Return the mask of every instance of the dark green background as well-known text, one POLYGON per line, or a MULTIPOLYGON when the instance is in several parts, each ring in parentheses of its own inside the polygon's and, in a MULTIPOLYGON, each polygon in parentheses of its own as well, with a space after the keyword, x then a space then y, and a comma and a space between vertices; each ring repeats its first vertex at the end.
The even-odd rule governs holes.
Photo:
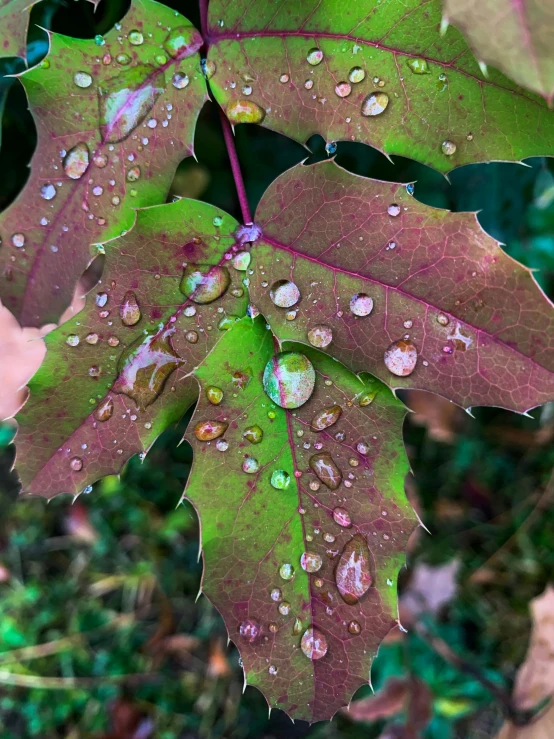
MULTIPOLYGON (((179 737, 378 737, 385 723, 356 724, 342 715, 329 724, 293 724, 278 710, 268 720, 265 699, 252 687, 242 696, 242 676, 235 648, 226 649, 224 624, 204 597, 195 603, 202 569, 197 562, 198 528, 194 512, 187 505, 175 509, 190 469, 191 455, 187 444, 177 447, 185 424, 162 435, 142 465, 133 458, 121 480, 110 478, 79 499, 80 510, 97 532, 96 542, 89 545, 67 535, 68 519, 76 516, 69 499, 15 501, 18 483, 10 469, 14 454, 10 426, 0 426, 0 564, 8 571, 0 587, 0 737, 8 739, 23 737, 133 737, 113 725, 122 715, 122 700, 149 736, 171 739, 179 737), (133 626, 96 631, 82 644, 47 657, 12 662, 2 653, 96 628, 123 611, 137 611, 133 626), (40 689, 40 677, 95 678, 94 684, 56 690, 40 689), (168 653, 160 644, 170 634, 187 634, 198 640, 192 652, 168 653), (2 670, 37 676, 37 688, 15 688, 2 683, 2 670), (113 675, 155 671, 156 679, 120 684, 113 675), (218 649, 228 656, 229 671, 216 670, 218 649)), ((432 535, 422 534, 409 558, 410 569, 424 561, 436 565, 460 558, 458 595, 436 616, 424 617, 425 624, 476 669, 479 678, 449 665, 412 630, 401 641, 382 647, 372 677, 377 689, 391 675, 416 675, 428 684, 433 694, 433 718, 423 735, 429 739, 493 737, 503 720, 502 705, 483 687, 483 675, 509 693, 518 666, 524 659, 529 633, 528 601, 542 592, 553 573, 554 516, 551 497, 544 493, 554 462, 554 450, 548 435, 553 422, 554 408, 546 407, 527 418, 496 409, 475 409, 473 419, 461 412, 455 417, 452 443, 439 442, 409 419, 404 431, 423 518, 432 535), (469 579, 494 554, 484 577, 469 579)), ((522 165, 501 163, 465 167, 452 173, 449 181, 436 172, 402 158, 391 162, 368 146, 340 142, 336 161, 353 172, 380 179, 415 183, 415 197, 430 205, 457 210, 478 210, 482 228, 504 243, 509 253, 537 271, 536 276, 547 293, 554 295, 554 182, 552 162, 535 158, 522 165)), ((182 164, 172 194, 192 194, 240 216, 216 110, 210 103, 201 114, 196 137, 197 164, 191 158, 182 164)), ((252 210, 271 181, 284 170, 308 156, 311 162, 325 157, 325 142, 315 136, 305 149, 282 136, 256 127, 238 126, 235 136, 252 210)), ((4 77, 0 82, 5 99, 0 156, 0 208, 6 207, 23 188, 37 137, 20 84, 4 77)), ((46 36, 35 25, 86 38, 104 32, 126 12, 126 2, 102 0, 95 14, 90 3, 46 0, 32 10, 28 60, 34 65, 46 52, 46 36)), ((196 3, 168 2, 198 24, 196 3)), ((0 69, 6 74, 22 69, 20 60, 3 60, 0 69)), ((409 587, 410 570, 401 577, 402 587, 409 587)))

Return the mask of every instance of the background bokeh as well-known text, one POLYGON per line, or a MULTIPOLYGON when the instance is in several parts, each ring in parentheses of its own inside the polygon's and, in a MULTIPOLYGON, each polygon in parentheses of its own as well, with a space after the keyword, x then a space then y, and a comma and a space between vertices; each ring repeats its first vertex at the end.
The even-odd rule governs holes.
MULTIPOLYGON (((409 633, 395 632, 382 647, 372 673, 373 686, 377 691, 394 675, 423 687, 423 728, 408 733, 418 701, 389 701, 384 718, 363 722, 343 713, 329 724, 294 724, 278 710, 269 715, 263 696, 252 687, 242 694, 242 674, 236 649, 229 645, 222 620, 204 596, 199 598, 198 523, 190 505, 177 505, 189 472, 192 457, 188 444, 178 445, 187 421, 163 434, 143 462, 132 458, 121 478, 109 477, 73 503, 66 495, 47 503, 38 499, 17 499, 17 479, 13 471, 13 424, 0 425, 0 736, 4 739, 32 737, 125 739, 211 737, 407 738, 478 739, 495 736, 511 708, 510 697, 517 669, 526 656, 531 624, 528 604, 551 581, 554 564, 554 485, 549 482, 554 463, 554 407, 547 406, 524 417, 498 409, 474 409, 473 417, 435 396, 412 392, 402 397, 413 410, 405 425, 405 442, 415 477, 407 481, 409 496, 430 533, 421 530, 411 543, 407 569, 401 576, 401 618, 409 633)), ((554 166, 550 160, 533 159, 521 164, 496 163, 468 166, 454 172, 448 178, 406 159, 389 160, 368 146, 339 142, 336 162, 357 174, 385 180, 415 182, 415 197, 428 204, 457 211, 478 210, 482 228, 506 245, 509 254, 536 270, 536 277, 547 294, 554 296, 554 166)), ((171 194, 198 197, 240 216, 215 105, 207 104, 201 116, 196 134, 197 161, 185 160, 176 175, 171 194)), ((314 161, 326 157, 325 142, 316 136, 304 147, 262 128, 240 125, 236 131, 237 146, 252 210, 271 180, 300 160, 314 161)), ((35 128, 17 79, 0 77, 0 105, 4 104, 0 158, 0 210, 12 202, 24 185, 36 139, 35 128)), ((46 0, 32 10, 28 62, 35 65, 47 52, 47 37, 38 25, 73 36, 91 37, 112 27, 129 5, 121 0, 102 0, 96 12, 85 0, 46 0)), ((169 0, 169 4, 198 24, 196 2, 169 0)), ((0 69, 5 76, 23 69, 21 60, 3 60, 0 69)), ((355 698, 371 694, 366 687, 355 698)))

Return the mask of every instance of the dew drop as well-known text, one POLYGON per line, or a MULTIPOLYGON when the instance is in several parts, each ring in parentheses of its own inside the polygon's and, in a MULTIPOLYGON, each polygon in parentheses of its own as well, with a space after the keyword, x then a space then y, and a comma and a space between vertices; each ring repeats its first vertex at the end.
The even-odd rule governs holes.
POLYGON ((192 330, 191 331, 187 331, 185 334, 185 338, 188 343, 194 344, 198 342, 198 334, 196 331, 192 330))
POLYGON ((242 638, 246 641, 250 643, 254 642, 258 639, 260 635, 262 630, 260 624, 256 621, 252 619, 247 619, 240 623, 239 629, 239 633, 242 638))
POLYGON ((86 72, 81 71, 74 74, 74 82, 78 87, 83 88, 88 88, 92 83, 92 79, 91 75, 86 72))
POLYGON ((345 546, 340 556, 335 573, 335 579, 339 592, 346 603, 350 605, 355 605, 371 586, 372 580, 370 569, 370 556, 367 544, 363 536, 356 534, 345 546))
POLYGON ((81 458, 77 457, 73 457, 70 461, 70 466, 71 470, 76 471, 81 471, 83 467, 83 461, 81 458))
POLYGON ((75 334, 71 334, 67 336, 66 341, 67 344, 72 347, 76 347, 79 343, 79 337, 75 334))
POLYGON ((342 408, 338 405, 334 405, 325 409, 324 409, 314 416, 311 422, 311 429, 316 432, 322 431, 328 428, 337 422, 342 413, 342 408))
POLYGON ((195 315, 197 311, 195 307, 191 305, 187 305, 183 310, 183 314, 187 317, 191 317, 195 315))
POLYGON ((349 72, 348 77, 350 82, 354 84, 360 83, 364 80, 365 76, 365 72, 360 66, 354 66, 349 72))
POLYGON ((265 119, 265 111, 253 101, 245 100, 235 100, 227 105, 226 112, 228 119, 232 124, 247 123, 259 124, 265 119))
POLYGON ((312 89, 314 82, 312 79, 309 79, 305 81, 304 85, 305 89, 309 90, 312 89))
POLYGON ((16 248, 20 248, 24 246, 25 242, 25 238, 24 234, 20 233, 15 233, 12 237, 12 243, 16 248))
POLYGON ((298 617, 296 617, 294 623, 292 631, 293 635, 297 635, 301 633, 303 626, 301 619, 298 617))
POLYGON ((446 315, 442 314, 439 314, 436 319, 438 323, 442 326, 447 326, 449 323, 449 319, 446 315))
POLYGON ((304 552, 301 556, 300 563, 303 570, 309 573, 314 573, 320 570, 322 566, 323 561, 320 555, 314 553, 308 552, 304 552))
POLYGON ((361 394, 359 398, 358 403, 360 407, 365 407, 371 404, 374 400, 377 394, 377 390, 369 390, 361 394))
POLYGON ((289 615, 291 607, 290 603, 286 602, 288 601, 284 601, 279 604, 278 609, 280 614, 284 616, 285 616, 289 615))
POLYGON ((359 635, 361 632, 361 626, 358 621, 352 620, 348 625, 348 629, 349 633, 355 635, 359 635))
POLYGON ((251 261, 251 256, 250 252, 246 251, 242 251, 234 255, 232 262, 233 267, 238 271, 246 271, 251 261))
POLYGON ((270 665, 268 669, 269 674, 275 676, 273 675, 277 675, 278 671, 278 669, 276 666, 272 665, 270 665))
POLYGON ((319 630, 313 627, 309 627, 304 633, 301 640, 301 649, 305 656, 312 660, 318 660, 322 658, 326 655, 328 648, 327 639, 319 630))
POLYGON ((313 48, 308 51, 307 57, 307 61, 310 65, 315 66, 319 65, 322 61, 324 56, 322 51, 317 48, 313 48))
POLYGON ((258 425, 254 425, 248 428, 243 432, 243 437, 253 444, 259 444, 263 439, 263 432, 262 428, 258 425))
POLYGON ((335 92, 338 97, 343 98, 347 97, 351 94, 352 88, 349 82, 344 81, 339 83, 335 87, 335 92))
POLYGON ((387 211, 389 216, 393 217, 397 217, 400 214, 401 210, 399 205, 395 203, 389 205, 387 211))
POLYGON ((260 467, 259 463, 256 459, 251 457, 247 457, 244 461, 242 465, 242 469, 245 473, 250 474, 254 474, 258 472, 260 467))
POLYGON ((93 345, 97 344, 99 339, 98 334, 94 333, 89 333, 86 337, 86 339, 85 339, 87 343, 93 345))
POLYGON ((286 563, 282 565, 279 570, 279 573, 282 579, 288 581, 293 580, 295 573, 294 567, 290 563, 286 563))
POLYGON ((206 389, 206 396, 209 402, 214 405, 218 405, 222 402, 223 396, 223 391, 221 388, 214 386, 208 386, 206 389))
POLYGON ((442 152, 447 156, 451 156, 456 153, 457 147, 454 142, 448 140, 444 140, 441 145, 442 152))
POLYGON ((228 423, 215 420, 208 420, 206 421, 202 421, 197 423, 194 428, 194 436, 200 441, 209 441, 222 437, 228 427, 228 423))
POLYGON ((63 168, 66 174, 70 179, 77 180, 81 178, 86 171, 89 165, 90 153, 87 144, 83 142, 79 143, 68 151, 63 160, 63 168))
POLYGON ((142 45, 144 41, 143 34, 137 30, 132 30, 128 35, 129 42, 133 45, 142 45))
POLYGON ((202 59, 201 65, 204 76, 209 80, 213 77, 217 70, 216 64, 211 60, 202 59))
POLYGON ((363 116, 370 117, 376 116, 382 114, 386 109, 389 103, 389 97, 386 93, 378 91, 370 94, 363 101, 361 109, 361 113, 363 116))
POLYGON ((366 455, 369 453, 369 446, 364 442, 358 442, 356 446, 356 449, 359 454, 366 455))
POLYGON ((359 293, 354 295, 353 295, 350 301, 350 309, 353 314, 360 317, 366 317, 372 312, 374 304, 373 299, 364 293, 359 293))
POLYGON ((290 484, 290 475, 284 470, 280 469, 274 471, 271 476, 270 481, 271 485, 276 489, 280 490, 284 490, 288 488, 290 484))
POLYGON ((244 85, 242 88, 242 93, 247 96, 250 96, 252 93, 253 89, 251 85, 244 85))
POLYGON ((40 194, 42 198, 48 201, 53 199, 57 195, 55 186, 51 183, 47 183, 40 187, 40 194))
POLYGON ((226 452, 229 446, 229 445, 227 441, 223 439, 218 439, 216 442, 216 449, 221 452, 226 452))
POLYGON ((336 490, 340 486, 342 479, 342 474, 330 454, 326 452, 322 452, 312 456, 309 460, 310 467, 322 483, 332 490, 336 490))
POLYGON ((428 74, 429 70, 428 65, 426 60, 422 58, 412 58, 407 60, 407 64, 411 71, 415 74, 419 75, 428 74))
POLYGON ((135 326, 140 320, 142 314, 135 294, 131 291, 127 291, 120 306, 119 312, 122 323, 126 326, 135 326))
POLYGON ((180 285, 181 292, 192 301, 198 304, 207 304, 212 302, 221 297, 227 290, 231 281, 229 271, 225 267, 205 265, 187 265, 184 272, 180 285))
POLYGON ((131 182, 135 182, 136 181, 140 178, 141 172, 140 167, 138 166, 132 166, 127 172, 126 177, 127 181, 131 182))
POLYGON ((279 588, 273 588, 270 593, 270 598, 275 602, 279 602, 283 599, 282 592, 279 588))
POLYGON ((279 81, 283 84, 285 84, 289 82, 289 78, 290 79, 288 74, 282 74, 281 76, 280 74, 279 81))
POLYGON ((399 340, 392 343, 387 349, 384 354, 384 363, 388 370, 393 374, 400 377, 405 377, 410 375, 414 370, 418 359, 417 349, 411 341, 407 340, 399 340))
POLYGON ((173 74, 172 81, 172 85, 177 89, 183 89, 188 86, 189 82, 189 78, 187 74, 183 72, 177 72, 173 74))
POLYGON ((114 408, 113 400, 109 397, 101 403, 96 410, 94 414, 95 419, 100 422, 104 422, 108 420, 112 417, 114 408))
POLYGON ((301 407, 310 397, 314 389, 316 376, 313 366, 306 356, 297 352, 283 352, 273 357, 266 365, 263 377, 263 386, 266 393, 274 403, 283 408, 291 409, 301 407))
POLYGON ((131 58, 129 55, 123 53, 116 56, 116 60, 119 64, 124 65, 130 64, 131 58))
POLYGON ((336 523, 342 527, 347 528, 351 526, 352 524, 351 518, 347 510, 341 507, 338 507, 333 510, 333 518, 336 523))
POLYGON ((332 329, 325 325, 317 325, 308 331, 308 340, 311 345, 317 348, 325 348, 331 343, 333 338, 332 329))
POLYGON ((289 280, 278 280, 272 284, 270 291, 270 297, 273 303, 278 307, 289 308, 296 304, 300 300, 301 294, 296 284, 289 280))

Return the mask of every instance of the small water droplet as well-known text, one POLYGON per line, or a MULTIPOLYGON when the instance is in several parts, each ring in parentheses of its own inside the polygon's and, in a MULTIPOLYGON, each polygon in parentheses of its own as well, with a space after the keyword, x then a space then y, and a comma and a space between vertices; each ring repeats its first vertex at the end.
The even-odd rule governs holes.
POLYGON ((172 81, 172 85, 177 89, 183 89, 188 86, 189 82, 189 78, 187 74, 183 72, 177 72, 173 74, 172 81))
POLYGON ((246 251, 242 251, 234 255, 232 262, 233 267, 238 271, 246 271, 251 261, 251 256, 250 252, 246 251))
POLYGON ((354 295, 353 295, 350 301, 350 309, 353 314, 360 317, 366 317, 372 312, 374 304, 373 299, 364 293, 359 293, 354 295))
POLYGON ((301 294, 296 284, 289 280, 278 280, 272 284, 270 291, 270 297, 272 301, 276 306, 284 308, 289 308, 296 304, 300 300, 301 294))
POLYGON ((317 325, 308 331, 308 340, 311 345, 317 348, 325 348, 331 343, 333 338, 332 329, 325 325, 317 325))
POLYGON ((70 461, 70 468, 74 471, 81 471, 83 467, 83 461, 81 458, 77 457, 73 457, 70 461))
POLYGON ((359 442, 356 446, 356 450, 357 450, 359 454, 366 455, 368 454, 369 450, 369 446, 364 442, 359 442))
POLYGON ((123 53, 116 56, 116 60, 119 64, 124 65, 125 65, 129 64, 131 60, 130 56, 124 53, 123 53))
POLYGON ((195 315, 197 311, 195 307, 191 305, 187 305, 183 310, 183 314, 187 317, 191 317, 195 315))
POLYGON ((295 573, 294 567, 290 563, 286 563, 282 565, 279 570, 279 573, 282 579, 288 581, 293 580, 295 573))
POLYGON ((105 43, 105 41, 102 35, 98 34, 97 34, 94 39, 95 44, 98 46, 103 46, 105 43))
POLYGON ((185 332, 185 337, 186 341, 192 344, 194 344, 198 342, 198 334, 196 331, 192 330, 190 331, 185 332))
POLYGON ((358 621, 352 620, 348 625, 348 632, 354 635, 359 635, 361 632, 361 626, 358 621))
POLYGON ((107 293, 101 292, 95 296, 95 302, 96 306, 100 307, 104 307, 107 303, 108 301, 108 297, 107 293))
POLYGON ((318 660, 324 657, 328 650, 328 645, 326 637, 317 629, 313 627, 309 627, 304 633, 301 640, 301 649, 305 656, 312 660, 318 660))
POLYGON ((322 452, 312 456, 309 460, 310 467, 322 483, 332 490, 336 490, 340 486, 342 479, 342 474, 330 454, 326 452, 322 452))
POLYGON ((90 153, 87 144, 83 142, 76 145, 68 151, 63 160, 63 167, 66 174, 70 179, 77 180, 81 178, 88 168, 90 153))
POLYGON ((278 669, 276 666, 272 665, 270 665, 268 669, 269 674, 275 676, 273 675, 277 675, 278 671, 278 669))
POLYGON ((66 341, 67 344, 72 347, 76 347, 79 343, 79 337, 75 334, 71 334, 67 336, 66 341))
POLYGON ((254 474, 258 472, 260 467, 259 463, 257 459, 251 457, 247 457, 244 461, 242 465, 242 469, 245 473, 250 474, 254 474))
POLYGON ((290 79, 288 74, 281 74, 279 78, 279 81, 283 84, 285 84, 290 81, 288 80, 290 79))
POLYGON ((273 588, 270 593, 270 595, 271 599, 275 602, 279 602, 283 599, 282 592, 279 588, 273 588))
POLYGON ((131 182, 135 182, 139 179, 141 175, 141 171, 139 166, 132 166, 127 172, 126 177, 127 181, 131 182))
POLYGON ((315 371, 312 364, 306 356, 297 352, 283 352, 274 357, 268 362, 264 371, 263 380, 264 390, 273 402, 280 407, 289 409, 301 407, 311 397, 315 384, 315 371))
POLYGON ((280 614, 285 616, 289 615, 291 606, 289 605, 291 604, 286 601, 284 601, 279 604, 278 609, 280 614))
POLYGON ((12 237, 12 244, 17 248, 21 248, 24 246, 25 242, 25 238, 24 234, 20 233, 15 233, 12 237))
POLYGON ((254 102, 249 100, 234 100, 227 105, 226 112, 228 119, 232 124, 247 123, 257 124, 262 122, 266 115, 265 110, 254 102))
POLYGON ((260 624, 256 621, 252 619, 247 619, 241 623, 239 627, 239 632, 240 636, 248 642, 251 643, 255 642, 259 637, 262 630, 260 624))
POLYGON ((78 87, 83 88, 88 88, 92 83, 92 76, 86 72, 81 71, 74 74, 74 82, 78 87))
POLYGON ((87 343, 93 345, 97 344, 99 339, 98 334, 94 333, 89 333, 86 337, 86 339, 85 339, 87 343))
POLYGON ((294 622, 292 631, 293 635, 297 635, 301 633, 303 626, 301 619, 298 617, 296 617, 294 622))
POLYGON ((209 402, 214 405, 218 405, 222 402, 223 396, 223 392, 221 388, 214 386, 208 386, 206 389, 206 396, 209 402))
POLYGON ((56 195, 56 190, 55 186, 51 183, 47 183, 40 187, 40 194, 42 198, 49 201, 53 199, 56 195))
POLYGON ((247 96, 250 96, 252 93, 253 89, 251 85, 244 85, 242 88, 242 93, 247 96))
POLYGON ((281 490, 287 489, 290 484, 290 477, 289 473, 284 470, 280 469, 274 471, 271 476, 270 482, 272 486, 276 489, 281 490))
POLYGON ((308 63, 313 66, 319 65, 322 61, 324 56, 321 50, 317 48, 313 48, 309 50, 306 58, 308 63))
POLYGON ((108 420, 112 417, 114 408, 113 400, 109 397, 103 401, 94 412, 94 416, 98 422, 104 422, 108 420))
POLYGON ((229 446, 228 442, 224 439, 218 439, 216 442, 216 449, 221 452, 226 452, 229 446))
POLYGON ((212 302, 221 297, 227 290, 231 281, 229 271, 225 267, 205 265, 196 265, 192 264, 186 266, 180 285, 180 290, 184 295, 197 304, 207 304, 212 302))
POLYGON ((370 556, 367 544, 362 535, 356 534, 346 545, 341 554, 335 573, 335 579, 339 592, 346 603, 350 605, 355 605, 371 586, 372 580, 370 569, 370 556))
POLYGON ((429 70, 428 65, 426 60, 422 58, 412 58, 407 60, 407 64, 411 71, 415 74, 419 75, 428 74, 429 70))
POLYGON ((387 93, 378 91, 370 94, 363 101, 361 109, 361 113, 363 116, 370 117, 377 116, 383 113, 386 109, 389 103, 389 97, 387 93))
POLYGON ((355 84, 359 83, 363 81, 365 77, 365 72, 360 66, 354 66, 349 72, 348 77, 351 83, 355 84))
POLYGON ((200 441, 209 441, 222 437, 228 427, 228 423, 215 420, 205 420, 197 423, 194 428, 194 436, 200 441))
POLYGON ((394 342, 385 350, 384 359, 385 365, 390 372, 395 375, 401 377, 409 376, 415 369, 418 357, 417 348, 411 341, 402 339, 394 342))
POLYGON ((119 312, 122 323, 126 326, 134 326, 141 320, 141 311, 135 294, 131 291, 127 291, 120 306, 119 312))
POLYGON ((300 563, 303 570, 309 573, 314 573, 320 570, 322 566, 323 561, 320 555, 314 553, 308 552, 304 552, 301 556, 300 563))
POLYGON ((142 45, 144 41, 143 35, 140 31, 136 30, 131 30, 128 35, 129 42, 133 45, 142 45))
POLYGON ((351 526, 352 524, 351 518, 347 510, 341 507, 338 507, 333 510, 333 518, 336 523, 342 527, 347 528, 351 526))
POLYGON ((311 429, 317 432, 325 430, 337 422, 342 413, 342 408, 338 405, 334 405, 325 409, 324 409, 314 416, 311 422, 311 429))
POLYGON ((305 81, 304 85, 305 89, 309 90, 313 88, 314 82, 312 79, 309 79, 305 81))
POLYGON ((446 315, 442 314, 439 314, 436 319, 438 323, 442 326, 447 326, 449 323, 449 319, 446 315))
POLYGON ((401 210, 399 205, 395 203, 389 205, 387 211, 389 216, 393 217, 397 217, 400 214, 401 210))
POLYGON ((254 425, 249 427, 244 431, 243 436, 245 438, 252 444, 259 444, 263 439, 263 432, 262 428, 258 425, 254 425))
POLYGON ((456 152, 457 148, 456 144, 449 140, 444 140, 441 145, 442 152, 447 156, 452 156, 456 152))
POLYGON ((342 98, 346 97, 350 95, 352 90, 351 83, 343 81, 338 83, 335 87, 335 92, 338 97, 342 98))

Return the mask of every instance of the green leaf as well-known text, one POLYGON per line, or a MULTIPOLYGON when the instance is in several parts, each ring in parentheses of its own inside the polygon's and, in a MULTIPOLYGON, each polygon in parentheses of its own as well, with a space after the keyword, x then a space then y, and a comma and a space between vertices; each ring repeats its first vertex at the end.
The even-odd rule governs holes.
POLYGON ((178 421, 197 396, 197 384, 190 376, 238 315, 244 315, 247 297, 241 283, 244 273, 228 267, 211 268, 212 288, 222 296, 214 303, 198 303, 198 292, 192 302, 182 291, 183 267, 190 273, 194 264, 225 264, 225 252, 236 247, 236 221, 213 206, 185 199, 175 203, 137 211, 135 227, 125 236, 106 244, 106 262, 102 280, 88 296, 86 306, 79 314, 46 337, 47 353, 43 365, 29 384, 30 398, 18 416, 17 453, 16 466, 25 492, 49 498, 60 493, 77 493, 105 475, 119 472, 130 456, 147 450, 163 430, 178 421), (213 283, 219 274, 229 278, 229 283, 213 283))
POLYGON ((531 2, 514 2, 510 0, 444 0, 444 16, 462 31, 479 59, 496 67, 521 85, 543 96, 551 106, 554 92, 554 58, 551 41, 554 28, 554 12, 551 3, 531 2))
POLYGON ((453 213, 423 205, 410 195, 411 187, 356 177, 329 161, 310 166, 297 165, 276 179, 262 197, 255 218, 264 235, 253 249, 253 275, 250 282, 251 300, 264 315, 279 340, 292 340, 317 345, 355 371, 369 371, 392 388, 415 388, 437 393, 464 407, 491 405, 523 412, 554 398, 554 314, 551 304, 534 281, 531 271, 507 256, 495 241, 482 230, 474 213, 453 213))
POLYGON ((216 100, 224 107, 231 122, 257 122, 303 143, 317 132, 329 142, 343 140, 367 143, 389 155, 402 155, 447 172, 460 165, 491 160, 513 160, 554 153, 554 116, 543 100, 518 87, 494 69, 485 77, 460 33, 452 27, 441 37, 441 9, 439 0, 408 0, 400 2, 373 0, 345 5, 341 0, 273 0, 237 0, 232 3, 214 0, 209 5, 209 50, 207 71, 216 100))
MULTIPOLYGON (((199 512, 205 570, 201 587, 223 616, 231 639, 239 646, 247 682, 263 691, 270 706, 284 709, 291 717, 313 721, 331 718, 366 681, 380 642, 397 621, 396 580, 408 538, 418 522, 404 495, 404 479, 409 469, 401 437, 405 408, 384 385, 370 377, 359 378, 342 365, 313 349, 286 343, 281 349, 288 353, 302 352, 293 367, 314 366, 316 387, 302 407, 286 410, 270 400, 261 380, 275 361, 274 339, 261 317, 253 320, 245 318, 234 326, 195 373, 202 390, 187 436, 194 450, 193 470, 185 493, 199 512), (207 398, 215 386, 224 393, 220 405, 214 406, 207 398), (204 442, 207 427, 221 431, 226 424, 225 433, 204 442), (335 423, 322 429, 324 418, 335 423)), ((278 376, 264 377, 267 390, 278 380, 281 404, 309 392, 304 373, 287 377, 280 362, 278 376)))
POLYGON ((52 34, 50 53, 42 63, 21 75, 38 131, 38 145, 32 161, 30 178, 20 196, 0 217, 0 298, 26 326, 56 321, 72 299, 73 288, 92 257, 90 245, 116 237, 133 225, 135 208, 164 202, 178 162, 193 152, 193 138, 197 116, 206 98, 206 84, 200 70, 198 51, 203 39, 185 18, 152 0, 136 0, 123 20, 103 38, 84 40, 52 34))
POLYGON ((30 11, 35 3, 29 0, 0 0, 0 58, 18 56, 26 59, 26 42, 30 11))

